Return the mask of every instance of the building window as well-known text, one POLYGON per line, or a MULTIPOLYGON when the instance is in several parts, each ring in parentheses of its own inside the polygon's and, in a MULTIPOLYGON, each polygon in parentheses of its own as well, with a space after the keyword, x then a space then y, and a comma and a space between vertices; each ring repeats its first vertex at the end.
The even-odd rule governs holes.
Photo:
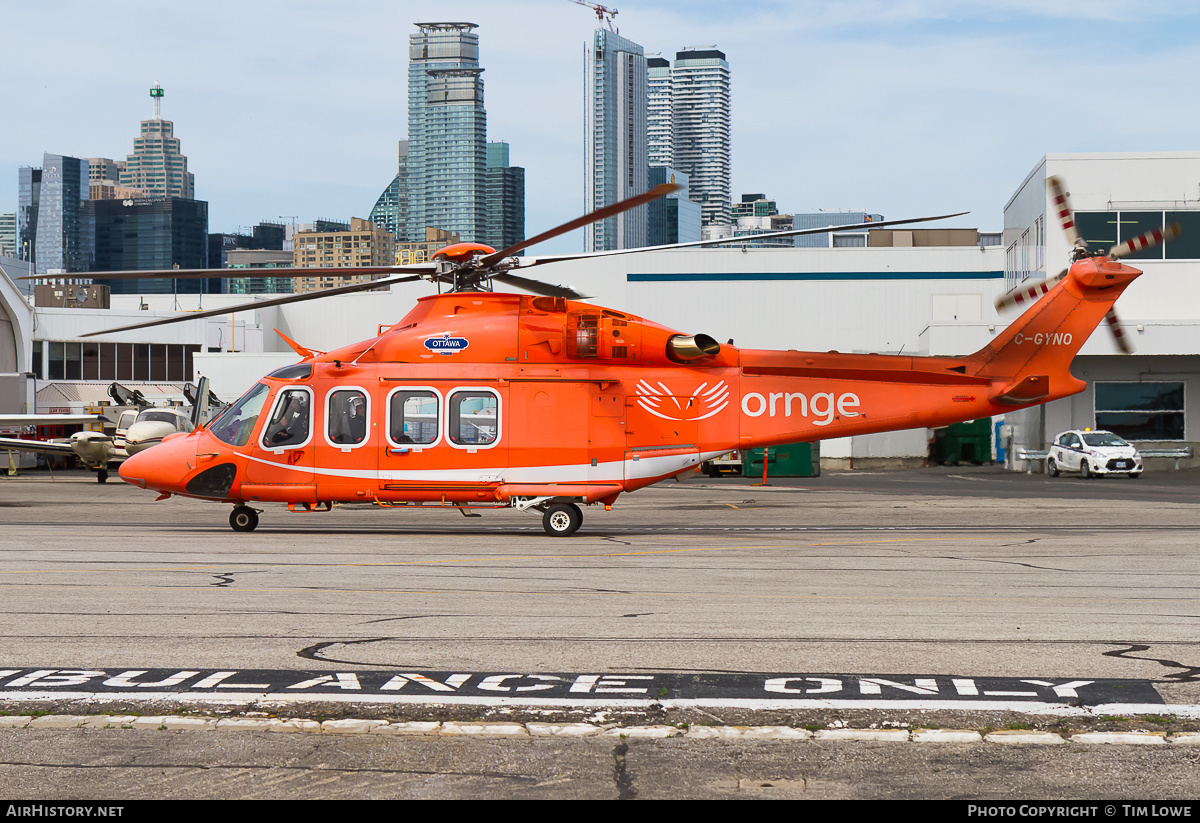
POLYGON ((1113 245, 1127 241, 1140 234, 1156 229, 1162 229, 1174 223, 1180 223, 1182 230, 1181 236, 1158 246, 1126 255, 1127 260, 1200 259, 1200 211, 1113 211, 1109 212, 1075 212, 1075 222, 1080 235, 1087 241, 1089 252, 1093 254, 1106 254, 1113 245))
POLYGON ((1095 419, 1097 428, 1113 432, 1129 440, 1139 441, 1184 440, 1184 384, 1180 382, 1099 383, 1095 383, 1095 419))
POLYGON ((143 380, 182 382, 190 378, 193 367, 192 356, 202 348, 192 344, 153 344, 48 342, 34 341, 35 352, 48 350, 47 366, 49 379, 56 380, 122 381, 143 380))

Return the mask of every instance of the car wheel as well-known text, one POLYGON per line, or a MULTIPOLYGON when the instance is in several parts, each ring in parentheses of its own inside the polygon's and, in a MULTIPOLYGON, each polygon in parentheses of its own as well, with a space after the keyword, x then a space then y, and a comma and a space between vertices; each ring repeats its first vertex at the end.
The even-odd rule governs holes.
POLYGON ((1140 478, 1141 474, 1141 472, 1132 472, 1127 476, 1131 479, 1136 479, 1140 478))
POLYGON ((1060 473, 1056 461, 1052 458, 1048 458, 1046 470, 1049 477, 1054 478, 1058 477, 1060 473))
POLYGON ((1080 475, 1082 479, 1090 479, 1093 475, 1089 462, 1086 458, 1080 461, 1080 475))

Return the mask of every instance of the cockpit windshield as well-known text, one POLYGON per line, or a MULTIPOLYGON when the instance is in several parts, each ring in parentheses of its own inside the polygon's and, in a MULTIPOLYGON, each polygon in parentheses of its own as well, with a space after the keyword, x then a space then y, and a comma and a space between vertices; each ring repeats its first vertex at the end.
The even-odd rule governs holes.
MULTIPOLYGON (((138 422, 161 422, 170 424, 179 430, 184 430, 184 426, 181 423, 182 417, 175 412, 162 410, 147 410, 140 413, 137 418, 138 422)), ((190 426, 186 426, 187 430, 190 430, 190 426)))
POLYGON ((258 383, 241 398, 228 408, 208 426, 208 431, 220 440, 232 446, 245 446, 249 440, 270 390, 266 384, 258 383))

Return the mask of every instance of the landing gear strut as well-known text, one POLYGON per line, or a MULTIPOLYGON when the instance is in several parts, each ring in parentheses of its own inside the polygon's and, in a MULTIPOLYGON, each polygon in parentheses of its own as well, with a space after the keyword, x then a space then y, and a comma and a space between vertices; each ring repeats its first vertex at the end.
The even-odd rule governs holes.
POLYGON ((252 531, 257 527, 259 520, 257 511, 249 507, 243 505, 239 505, 234 508, 229 517, 229 522, 232 529, 239 532, 248 532, 252 531))
POLYGON ((549 536, 564 537, 571 535, 580 527, 583 517, 581 509, 573 503, 554 503, 545 508, 542 520, 544 530, 549 536))

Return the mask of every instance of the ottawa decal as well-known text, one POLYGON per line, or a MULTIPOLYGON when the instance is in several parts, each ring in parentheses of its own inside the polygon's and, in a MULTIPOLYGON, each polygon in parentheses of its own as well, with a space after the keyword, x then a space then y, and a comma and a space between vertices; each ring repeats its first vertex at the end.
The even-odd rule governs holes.
POLYGON ((423 345, 430 351, 443 355, 451 355, 464 351, 469 345, 469 341, 462 337, 452 337, 448 331, 425 339, 423 345))

